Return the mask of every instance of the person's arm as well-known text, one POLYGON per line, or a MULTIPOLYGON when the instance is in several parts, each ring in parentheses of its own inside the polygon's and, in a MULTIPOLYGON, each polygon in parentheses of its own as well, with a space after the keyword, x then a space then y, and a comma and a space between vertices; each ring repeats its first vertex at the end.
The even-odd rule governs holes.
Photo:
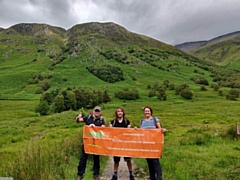
POLYGON ((131 124, 129 120, 127 120, 127 125, 128 123, 127 128, 131 128, 131 124))
POLYGON ((80 112, 76 119, 76 121, 77 123, 84 122, 84 119, 82 117, 82 112, 80 112))
POLYGON ((164 128, 161 128, 160 122, 158 122, 160 121, 156 122, 156 128, 157 128, 161 129, 163 133, 167 132, 168 131, 164 128))
POLYGON ((110 122, 109 127, 113 127, 112 122, 110 122))
POLYGON ((103 125, 102 123, 101 127, 105 127, 105 120, 103 118, 103 125))

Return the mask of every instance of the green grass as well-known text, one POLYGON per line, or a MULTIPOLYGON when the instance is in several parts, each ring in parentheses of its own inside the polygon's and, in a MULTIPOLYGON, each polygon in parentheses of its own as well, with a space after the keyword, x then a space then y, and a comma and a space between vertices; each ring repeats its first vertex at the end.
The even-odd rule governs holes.
MULTIPOLYGON (((202 96, 190 101, 173 99, 166 101, 159 101, 155 99, 122 102, 117 100, 113 103, 102 105, 103 115, 106 120, 107 124, 114 118, 114 111, 116 107, 123 106, 126 111, 127 118, 131 120, 133 126, 139 126, 139 122, 143 115, 141 108, 146 105, 152 105, 154 112, 154 116, 160 117, 162 126, 169 129, 165 136, 165 143, 161 162, 163 170, 163 178, 168 179, 239 179, 240 153, 239 138, 235 139, 228 133, 229 129, 236 126, 239 122, 239 112, 238 108, 239 104, 237 101, 229 101, 217 97, 209 99, 202 96)), ((34 116, 31 107, 37 102, 33 101, 0 101, 1 105, 8 103, 8 107, 1 106, 2 112, 8 112, 10 116, 6 120, 1 116, 1 140, 0 153, 2 157, 9 158, 9 155, 14 154, 19 151, 25 151, 33 143, 42 144, 43 146, 74 137, 72 141, 74 142, 77 135, 81 130, 82 124, 75 123, 75 118, 79 112, 70 111, 43 117, 34 116), (15 105, 14 110, 18 103, 22 103, 22 107, 30 107, 25 109, 26 118, 19 114, 15 118, 14 113, 9 106, 15 105)), ((76 174, 76 169, 78 162, 78 155, 69 157, 70 164, 61 163, 64 168, 63 173, 66 179, 73 179, 76 174)), ((144 159, 133 159, 138 167, 147 170, 147 165, 144 159)), ((90 161, 87 168, 86 177, 91 178, 92 174, 91 170, 92 162, 90 161)), ((4 167, 1 167, 0 176, 4 175, 4 167)), ((58 150, 52 149, 51 153, 58 153, 58 150)), ((103 161, 102 170, 106 161, 106 156, 103 161)), ((49 152, 45 151, 45 156, 49 156, 49 152)), ((56 148, 62 145, 56 143, 56 148)), ((21 165, 23 160, 19 159, 21 165)), ((11 157, 8 162, 12 162, 11 157)), ((204 92, 210 95, 210 92, 204 92)), ((52 179, 60 179, 56 177, 52 179)), ((80 150, 80 147, 75 148, 80 150)))
MULTIPOLYGON (((117 107, 121 106, 125 108, 127 118, 132 122, 132 126, 139 126, 140 120, 143 116, 142 107, 149 105, 153 107, 154 115, 161 119, 161 125, 168 130, 165 136, 165 144, 161 161, 164 179, 192 180, 197 179, 239 179, 240 169, 240 156, 239 137, 234 137, 234 128, 239 122, 239 98, 235 101, 226 100, 225 96, 231 88, 220 87, 224 95, 220 96, 209 86, 213 83, 212 72, 224 69, 210 66, 205 62, 185 53, 181 52, 173 47, 144 36, 133 34, 121 28, 119 30, 120 34, 109 34, 105 38, 104 34, 99 34, 94 30, 92 34, 76 27, 75 31, 69 31, 69 38, 66 34, 43 37, 28 35, 23 36, 17 33, 10 35, 0 32, 0 39, 9 39, 9 42, 0 42, 0 129, 0 154, 1 158, 0 171, 0 176, 13 176, 17 179, 74 179, 81 149, 81 134, 83 124, 76 124, 75 119, 79 111, 71 111, 45 116, 38 116, 35 109, 39 102, 40 95, 34 93, 41 81, 35 84, 30 84, 29 80, 37 74, 52 75, 48 80, 51 86, 49 91, 61 88, 84 86, 99 89, 108 89, 112 101, 107 104, 102 104, 103 113, 107 126, 114 117, 114 112, 117 107), (166 90, 167 101, 159 101, 156 97, 148 98, 148 92, 147 85, 153 85, 157 82, 161 85, 167 79, 171 85, 187 84, 193 93, 193 97, 190 101, 184 99, 170 90, 166 90), (87 71, 86 66, 105 64, 119 66, 123 71, 125 80, 110 84, 99 79, 87 71), (122 101, 114 97, 114 93, 124 87, 135 88, 139 91, 140 98, 134 101, 122 101), (121 64, 114 57, 107 59, 99 53, 108 50, 126 55, 130 64, 121 64), (200 84, 196 84, 190 79, 196 76, 200 76, 208 80, 209 84, 206 91, 200 91, 200 84), (49 67, 63 56, 67 58, 55 65, 51 71, 49 67), (35 168, 32 172, 28 168, 29 163, 35 168), (65 52, 61 52, 64 48, 70 48, 65 52), (129 49, 134 49, 134 53, 129 53, 129 49), (205 69, 207 66, 214 71, 205 69), (80 30, 83 35, 79 36, 80 30), (67 43, 72 44, 67 47, 67 43), (199 73, 194 73, 196 69, 199 73)), ((147 165, 145 159, 133 159, 138 167, 147 171, 147 165)), ((91 159, 87 166, 86 179, 92 179, 91 159)), ((239 62, 233 62, 229 67, 229 71, 237 68, 239 62)), ((101 171, 105 166, 107 157, 103 157, 101 171)), ((84 28, 89 29, 88 24, 83 24, 84 28)), ((239 81, 239 76, 235 74, 234 78, 239 81)), ((92 111, 85 108, 84 113, 92 111)), ((111 23, 106 25, 111 27, 111 23)))

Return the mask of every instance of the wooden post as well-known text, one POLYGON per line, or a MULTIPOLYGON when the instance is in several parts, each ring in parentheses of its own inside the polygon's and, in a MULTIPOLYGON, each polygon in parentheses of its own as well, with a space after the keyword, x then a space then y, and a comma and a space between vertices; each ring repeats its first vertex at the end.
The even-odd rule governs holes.
POLYGON ((240 125, 237 125, 237 135, 240 135, 240 125))

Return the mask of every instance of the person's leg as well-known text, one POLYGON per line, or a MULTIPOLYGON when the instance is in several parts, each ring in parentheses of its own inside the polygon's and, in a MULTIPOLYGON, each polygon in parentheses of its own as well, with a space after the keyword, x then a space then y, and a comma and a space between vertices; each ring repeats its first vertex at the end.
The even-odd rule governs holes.
POLYGON ((112 179, 113 180, 117 180, 118 173, 118 169, 120 160, 120 157, 113 156, 115 157, 113 157, 114 163, 114 173, 112 179))
POLYGON ((83 176, 84 172, 85 174, 86 165, 88 157, 88 153, 87 155, 84 150, 84 145, 82 145, 82 152, 78 166, 78 171, 77 175, 79 176, 83 176))
POLYGON ((100 156, 98 155, 93 155, 93 161, 94 159, 93 167, 93 171, 94 169, 93 175, 99 175, 100 169, 100 156))
POLYGON ((128 167, 130 180, 134 180, 135 179, 133 175, 132 169, 132 165, 131 158, 129 157, 124 157, 124 159, 127 163, 127 165, 128 167))
POLYGON ((124 161, 128 162, 127 163, 128 169, 130 171, 132 171, 132 167, 131 158, 129 157, 124 157, 124 161))
POLYGON ((148 164, 149 174, 150 176, 150 180, 156 180, 154 168, 153 162, 151 158, 147 158, 146 160, 148 164))
POLYGON ((153 164, 155 173, 157 176, 157 180, 162 180, 162 172, 161 165, 159 159, 153 159, 153 164))

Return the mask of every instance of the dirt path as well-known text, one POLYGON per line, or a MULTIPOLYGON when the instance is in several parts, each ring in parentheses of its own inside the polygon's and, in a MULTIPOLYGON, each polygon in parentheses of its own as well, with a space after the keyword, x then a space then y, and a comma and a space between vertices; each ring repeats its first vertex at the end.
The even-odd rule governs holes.
MULTIPOLYGON (((113 169, 114 166, 113 157, 109 157, 108 163, 103 172, 100 178, 102 180, 111 180, 111 179, 113 175, 114 170, 113 169)), ((129 173, 126 162, 125 162, 123 158, 122 157, 119 164, 118 173, 118 180, 128 180, 129 178, 129 173)), ((142 178, 138 177, 139 173, 138 173, 139 171, 136 167, 133 160, 132 159, 133 167, 133 173, 135 177, 135 180, 143 180, 147 178, 142 178)), ((146 173, 142 172, 140 173, 144 174, 146 173)))

